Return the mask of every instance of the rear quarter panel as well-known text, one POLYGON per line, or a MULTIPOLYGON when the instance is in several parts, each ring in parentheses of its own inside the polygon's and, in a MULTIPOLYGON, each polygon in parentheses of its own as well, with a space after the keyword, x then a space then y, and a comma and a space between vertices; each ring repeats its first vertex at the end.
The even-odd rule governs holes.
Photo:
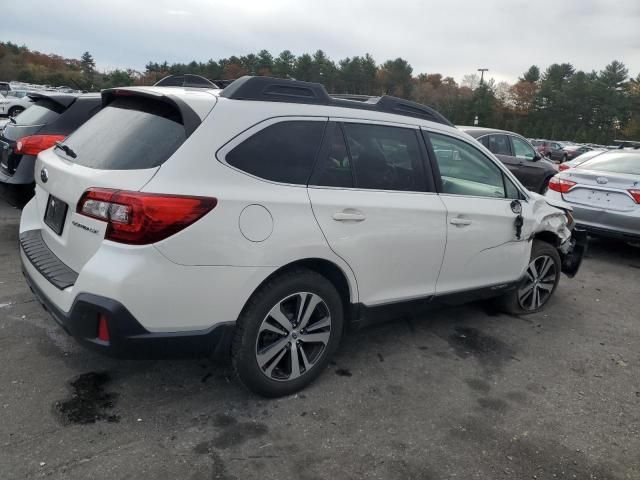
POLYGON ((149 192, 207 196, 218 198, 218 204, 210 213, 184 230, 154 245, 164 256, 173 262, 183 265, 234 266, 239 267, 280 267, 301 259, 316 258, 331 261, 341 269, 350 283, 352 298, 357 300, 357 290, 355 278, 349 266, 331 251, 314 217, 306 187, 280 184, 258 179, 223 164, 216 156, 220 148, 249 127, 275 115, 266 114, 259 102, 234 102, 233 108, 225 108, 230 101, 220 99, 213 111, 177 153, 163 165, 155 176, 142 190, 149 192), (240 227, 240 218, 244 209, 251 205, 261 205, 270 213, 273 231, 262 241, 252 241, 245 237, 240 227))

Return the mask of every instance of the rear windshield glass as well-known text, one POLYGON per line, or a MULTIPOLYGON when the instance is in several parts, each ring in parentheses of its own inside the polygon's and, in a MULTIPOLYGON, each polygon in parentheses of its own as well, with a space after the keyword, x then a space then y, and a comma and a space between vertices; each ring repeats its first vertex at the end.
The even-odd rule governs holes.
POLYGON ((639 175, 640 175, 640 153, 613 153, 609 154, 603 154, 596 157, 581 164, 576 168, 598 171, 639 175))
POLYGON ((32 105, 15 118, 16 124, 24 126, 41 125, 45 125, 51 123, 57 119, 64 110, 64 108, 58 104, 47 99, 41 99, 32 105))
POLYGON ((92 168, 107 170, 126 170, 152 168, 161 165, 179 148, 186 139, 186 134, 179 112, 173 107, 166 103, 140 97, 122 97, 115 100, 85 123, 63 143, 76 154, 76 158, 71 158, 60 148, 55 149, 56 153, 78 164, 92 168))

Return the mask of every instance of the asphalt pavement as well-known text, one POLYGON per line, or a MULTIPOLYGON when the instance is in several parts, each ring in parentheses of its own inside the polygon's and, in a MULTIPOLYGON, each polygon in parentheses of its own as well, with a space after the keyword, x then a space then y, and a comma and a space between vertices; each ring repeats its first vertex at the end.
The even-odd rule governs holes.
POLYGON ((267 479, 640 479, 640 248, 609 241, 593 241, 580 273, 573 280, 563 277, 554 298, 543 313, 520 317, 504 315, 481 303, 438 310, 418 318, 400 320, 347 336, 335 361, 313 385, 297 395, 275 400, 262 399, 247 392, 233 378, 229 367, 204 360, 164 361, 119 361, 99 356, 80 347, 59 328, 34 299, 22 277, 18 249, 19 210, 0 199, 0 477, 4 479, 267 479))

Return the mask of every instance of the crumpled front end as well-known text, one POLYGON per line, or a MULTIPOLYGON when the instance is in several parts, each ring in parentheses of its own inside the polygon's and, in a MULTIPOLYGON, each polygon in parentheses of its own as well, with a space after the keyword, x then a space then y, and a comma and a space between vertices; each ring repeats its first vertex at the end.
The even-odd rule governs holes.
POLYGON ((567 202, 551 200, 538 194, 530 193, 534 200, 532 220, 530 231, 527 237, 531 239, 538 237, 544 238, 548 241, 553 237, 562 262, 562 272, 571 278, 575 276, 580 267, 588 245, 588 239, 586 231, 576 228, 572 213, 572 207, 567 202))

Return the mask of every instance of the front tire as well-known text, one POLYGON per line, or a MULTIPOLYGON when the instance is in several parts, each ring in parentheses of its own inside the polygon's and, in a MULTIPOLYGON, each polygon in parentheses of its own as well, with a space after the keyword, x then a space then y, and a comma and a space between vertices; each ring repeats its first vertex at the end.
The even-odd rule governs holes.
POLYGON ((252 296, 238 319, 237 328, 232 347, 232 363, 237 376, 243 385, 255 393, 268 397, 277 397, 291 394, 307 386, 321 374, 335 352, 341 340, 344 320, 342 299, 333 284, 320 274, 306 269, 297 269, 277 276, 258 289, 252 296))
POLYGON ((525 278, 516 290, 510 292, 503 297, 499 299, 499 307, 508 313, 520 315, 534 313, 541 311, 554 293, 559 281, 561 272, 561 260, 556 248, 544 241, 534 240, 529 264, 525 273, 525 278))

